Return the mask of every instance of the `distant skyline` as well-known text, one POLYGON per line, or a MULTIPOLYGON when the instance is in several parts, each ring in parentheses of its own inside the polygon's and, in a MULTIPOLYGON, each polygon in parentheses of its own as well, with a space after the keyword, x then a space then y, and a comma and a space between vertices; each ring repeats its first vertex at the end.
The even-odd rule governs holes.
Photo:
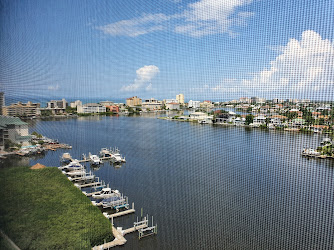
POLYGON ((9 0, 1 2, 0 79, 0 91, 4 91, 7 98, 32 96, 36 99, 50 99, 54 97, 75 98, 115 99, 119 100, 136 95, 145 98, 154 97, 160 99, 175 98, 176 94, 184 93, 186 100, 212 100, 219 101, 235 99, 245 96, 257 96, 269 99, 276 98, 291 98, 321 100, 333 100, 334 86, 334 35, 333 31, 334 9, 334 1, 327 0, 317 1, 313 0, 279 1, 255 0, 203 0, 193 1, 175 0, 135 1, 131 0, 113 1, 51 1, 45 0, 27 1, 9 0))

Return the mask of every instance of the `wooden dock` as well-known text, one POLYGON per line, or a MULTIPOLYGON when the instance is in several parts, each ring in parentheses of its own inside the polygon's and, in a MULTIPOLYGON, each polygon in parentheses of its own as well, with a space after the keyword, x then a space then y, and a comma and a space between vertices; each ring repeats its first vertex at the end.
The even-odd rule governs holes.
POLYGON ((130 209, 125 210, 120 212, 112 213, 114 214, 103 213, 103 214, 106 218, 111 219, 125 215, 132 213, 135 213, 134 204, 133 202, 132 204, 132 208, 130 209))
POLYGON ((114 218, 118 217, 132 213, 135 213, 135 209, 127 209, 127 210, 111 214, 108 215, 108 218, 114 218))
POLYGON ((122 228, 118 228, 116 229, 113 225, 112 228, 112 232, 115 238, 113 241, 97 246, 93 247, 92 250, 103 250, 111 248, 117 246, 124 245, 127 241, 124 237, 126 234, 134 232, 138 230, 143 229, 147 227, 147 224, 143 224, 141 225, 132 227, 123 231, 122 228))
MULTIPOLYGON (((90 158, 85 158, 87 159, 77 160, 76 159, 77 162, 82 163, 86 162, 90 162, 90 158)), ((104 161, 105 160, 110 160, 114 157, 101 157, 100 160, 104 161)), ((75 160, 71 158, 70 160, 73 161, 75 160)))

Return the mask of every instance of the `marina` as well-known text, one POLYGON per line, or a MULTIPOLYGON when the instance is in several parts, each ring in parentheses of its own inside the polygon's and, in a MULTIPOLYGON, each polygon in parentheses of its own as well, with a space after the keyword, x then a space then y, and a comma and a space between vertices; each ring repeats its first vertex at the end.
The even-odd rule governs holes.
MULTIPOLYGON (((132 202, 135 202, 135 212, 116 217, 113 222, 116 227, 131 228, 142 207, 159 223, 159 237, 145 237, 143 241, 138 241, 139 233, 125 235, 126 240, 125 249, 164 249, 167 245, 174 249, 203 249, 210 244, 228 249, 239 247, 240 248, 274 249, 278 245, 286 249, 293 247, 307 249, 310 244, 309 234, 324 242, 323 249, 332 249, 325 239, 334 234, 333 230, 317 226, 321 224, 333 224, 334 206, 332 199, 334 163, 332 159, 310 158, 301 155, 302 148, 317 148, 323 140, 323 135, 315 135, 267 131, 232 127, 214 127, 191 123, 167 123, 150 114, 146 117, 102 117, 71 119, 61 122, 64 132, 59 134, 54 128, 60 126, 58 121, 33 121, 31 131, 43 131, 44 135, 74 146, 71 150, 49 151, 44 155, 29 158, 29 165, 40 163, 47 166, 57 166, 63 153, 69 152, 73 159, 81 160, 82 153, 92 152, 100 157, 99 151, 107 145, 116 145, 126 157, 126 163, 116 168, 111 161, 107 160, 97 169, 88 162, 80 162, 88 172, 92 171, 96 177, 93 183, 74 183, 83 191, 90 193, 99 191, 108 186, 113 190, 117 189, 129 197, 129 209, 123 212, 132 210, 132 202), (137 131, 149 131, 149 136, 145 137, 137 131), (276 233, 274 238, 267 237, 268 231, 276 233), (209 237, 209 235, 221 235, 221 237, 209 237), (242 243, 235 245, 242 238, 242 243), (241 229, 237 225, 245 225, 241 229), (286 237, 293 234, 293 238, 286 237)), ((25 157, 18 157, 11 161, 3 160, 3 164, 26 165, 25 157)), ((111 216, 119 214, 113 209, 101 210, 111 216)))
POLYGON ((152 226, 148 227, 148 217, 146 217, 141 221, 134 222, 134 226, 125 230, 120 227, 115 228, 113 222, 115 218, 135 213, 134 204, 132 202, 132 208, 129 207, 128 197, 123 195, 117 190, 113 190, 102 181, 91 172, 86 172, 85 167, 78 162, 89 162, 93 165, 102 163, 102 159, 112 159, 116 162, 125 162, 125 157, 123 161, 118 149, 110 150, 102 148, 100 152, 101 159, 96 155, 89 154, 88 160, 83 153, 84 159, 80 161, 76 159, 73 159, 69 153, 64 153, 60 159, 60 163, 68 163, 68 165, 57 167, 79 189, 91 187, 92 192, 82 191, 85 196, 90 197, 95 200, 91 200, 92 205, 106 209, 114 210, 116 212, 109 214, 103 211, 103 215, 108 219, 111 219, 112 231, 115 238, 113 241, 95 247, 92 249, 108 249, 115 246, 123 245, 127 242, 123 235, 138 231, 139 235, 138 239, 148 236, 157 234, 157 226, 153 224, 153 215, 152 218, 152 226))

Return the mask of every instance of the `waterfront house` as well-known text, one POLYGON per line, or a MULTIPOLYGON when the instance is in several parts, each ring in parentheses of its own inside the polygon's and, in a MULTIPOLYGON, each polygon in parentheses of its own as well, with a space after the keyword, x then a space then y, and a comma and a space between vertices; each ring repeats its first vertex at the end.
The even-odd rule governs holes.
POLYGON ((287 119, 287 117, 282 115, 274 115, 270 117, 270 124, 274 125, 275 127, 279 126, 277 127, 281 127, 283 124, 287 119))
POLYGON ((149 98, 151 99, 147 99, 142 103, 142 107, 147 110, 161 110, 162 106, 162 102, 157 100, 153 98, 149 98))
POLYGON ((300 128, 305 124, 305 120, 299 117, 300 118, 296 118, 289 122, 289 126, 293 128, 300 128))
POLYGON ((206 101, 208 100, 204 101, 201 103, 200 102, 200 107, 204 109, 210 109, 214 108, 214 104, 210 101, 206 101))
POLYGON ((242 117, 236 117, 233 122, 234 125, 239 126, 245 125, 245 123, 246 119, 242 117))
POLYGON ((171 103, 166 103, 165 105, 167 110, 179 110, 180 108, 180 104, 175 102, 169 102, 171 103))
POLYGON ((254 125, 261 125, 266 123, 266 117, 261 115, 254 117, 253 122, 254 125))
POLYGON ((227 123, 228 120, 231 115, 228 113, 223 113, 219 114, 215 120, 215 123, 227 123))
POLYGON ((110 110, 108 111, 116 114, 119 113, 119 107, 115 105, 111 105, 113 106, 106 106, 107 110, 110 110))
POLYGON ((29 141, 31 140, 31 136, 29 135, 28 128, 28 124, 17 117, 3 116, 1 114, 0 119, 0 150, 4 150, 4 144, 5 140, 9 140, 14 143, 25 145, 25 146, 30 144, 29 141))
POLYGON ((196 101, 190 100, 188 103, 188 108, 192 108, 195 109, 200 107, 200 101, 196 101))
POLYGON ((309 129, 315 133, 320 133, 324 131, 322 130, 326 130, 329 129, 329 126, 323 125, 311 125, 310 127, 309 125, 309 129))
POLYGON ((213 115, 207 115, 206 113, 200 112, 194 112, 189 115, 190 117, 190 119, 197 120, 198 122, 207 123, 212 123, 213 117, 213 115))
POLYGON ((263 106, 260 108, 260 113, 268 113, 269 110, 270 112, 270 107, 267 105, 263 106))

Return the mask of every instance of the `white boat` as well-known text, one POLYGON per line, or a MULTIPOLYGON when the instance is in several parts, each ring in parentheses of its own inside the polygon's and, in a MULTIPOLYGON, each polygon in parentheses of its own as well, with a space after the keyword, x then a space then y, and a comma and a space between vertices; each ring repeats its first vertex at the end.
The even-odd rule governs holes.
POLYGON ((102 163, 101 159, 96 155, 93 155, 89 154, 89 156, 91 164, 97 164, 95 165, 100 164, 102 163))
POLYGON ((73 171, 84 170, 84 166, 79 163, 78 160, 74 160, 68 164, 67 165, 58 167, 58 169, 63 170, 68 172, 73 171))
POLYGON ((316 151, 315 149, 310 148, 308 149, 303 149, 302 154, 302 155, 311 156, 320 156, 321 153, 316 151))
POLYGON ((108 157, 112 157, 112 155, 111 151, 107 148, 101 148, 100 153, 99 151, 99 155, 101 158, 108 157))
POLYGON ((121 155, 118 149, 114 149, 116 150, 113 150, 112 155, 112 161, 116 163, 119 163, 126 162, 125 158, 121 156, 121 155))
POLYGON ((66 162, 64 163, 69 162, 71 161, 71 157, 70 153, 64 153, 61 158, 61 162, 66 162))
POLYGON ((129 206, 127 197, 119 196, 116 196, 112 197, 104 199, 100 202, 91 201, 94 206, 102 206, 103 208, 107 208, 116 209, 117 212, 120 208, 125 207, 123 208, 128 208, 129 206))
POLYGON ((66 173, 67 176, 76 177, 76 176, 78 177, 82 176, 86 174, 85 170, 78 170, 74 171, 71 171, 66 173))
POLYGON ((95 180, 95 174, 94 176, 91 172, 89 173, 84 172, 82 175, 74 177, 69 177, 67 178, 71 181, 76 181, 91 182, 95 180))
POLYGON ((121 196, 120 192, 117 190, 111 190, 111 188, 103 188, 101 191, 97 192, 91 196, 93 197, 91 198, 98 199, 103 199, 119 196, 121 196))

